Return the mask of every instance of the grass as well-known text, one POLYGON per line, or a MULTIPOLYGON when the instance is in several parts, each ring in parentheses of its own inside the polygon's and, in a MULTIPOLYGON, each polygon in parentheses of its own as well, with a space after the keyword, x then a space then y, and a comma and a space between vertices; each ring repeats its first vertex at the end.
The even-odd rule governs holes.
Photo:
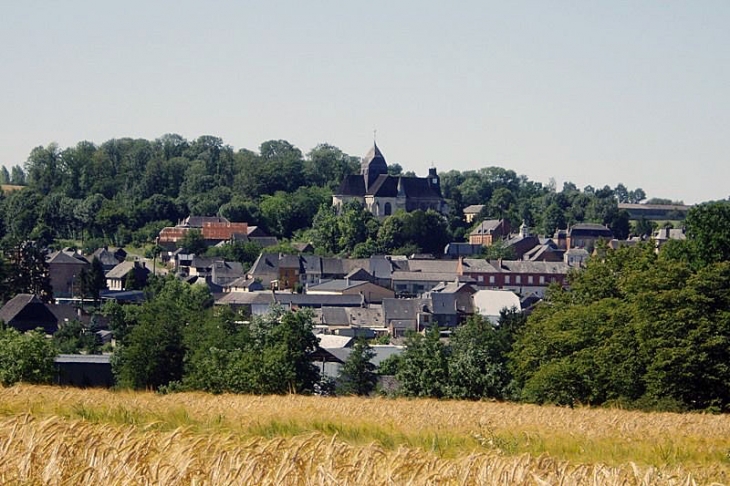
POLYGON ((169 484, 235 484, 242 479, 259 484, 278 484, 275 472, 297 479, 289 484, 305 484, 315 477, 323 484, 399 484, 410 481, 416 484, 465 484, 460 481, 488 484, 542 484, 536 480, 569 484, 684 484, 694 479, 698 484, 727 483, 730 472, 730 417, 719 415, 646 413, 607 409, 577 409, 483 402, 268 396, 211 395, 192 393, 165 395, 141 393, 20 386, 0 390, 0 458, 0 483, 11 481, 49 483, 44 479, 65 478, 81 474, 84 480, 112 480, 95 469, 94 463, 122 475, 106 448, 129 452, 128 470, 145 476, 171 474, 169 484), (92 444, 95 439, 103 441, 79 459, 64 457, 62 443, 92 444), (48 468, 53 456, 59 473, 54 477, 48 468), (38 462, 32 467, 18 463, 23 459, 38 462), (57 432, 62 439, 45 437, 57 432), (14 469, 28 474, 12 476, 14 469))

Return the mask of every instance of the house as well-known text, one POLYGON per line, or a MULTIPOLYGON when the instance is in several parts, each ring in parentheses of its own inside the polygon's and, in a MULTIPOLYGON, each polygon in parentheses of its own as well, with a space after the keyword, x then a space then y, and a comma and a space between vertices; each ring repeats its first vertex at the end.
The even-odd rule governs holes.
POLYGON ((200 257, 194 256, 188 269, 188 275, 192 277, 199 277, 211 279, 210 281, 219 286, 226 286, 245 275, 243 269, 241 262, 231 262, 215 257, 200 257))
POLYGON ((549 285, 553 283, 565 286, 565 280, 570 268, 566 262, 489 260, 479 259, 460 259, 457 273, 461 281, 463 275, 472 278, 478 288, 511 290, 520 295, 532 293, 542 296, 549 285))
POLYGON ((228 292, 253 292, 266 290, 263 286, 260 281, 246 276, 243 276, 231 282, 227 285, 225 290, 228 292))
POLYGON ((472 297, 476 290, 473 286, 467 283, 461 282, 458 279, 453 282, 441 283, 435 287, 427 294, 431 301, 431 308, 434 320, 440 327, 454 327, 463 323, 466 318, 474 313, 474 307, 472 297))
POLYGON ((335 334, 343 336, 362 336, 369 338, 384 334, 388 332, 384 324, 382 306, 378 305, 371 305, 367 307, 325 307, 315 310, 315 317, 319 323, 316 327, 322 330, 326 333, 335 334))
POLYGON ((501 219, 495 220, 485 220, 480 223, 470 232, 469 239, 469 243, 474 244, 479 244, 485 246, 491 246, 497 241, 509 235, 510 230, 508 221, 501 219))
POLYGON ((564 261, 571 267, 584 267, 590 255, 586 249, 580 248, 573 248, 566 251, 564 255, 564 261))
POLYGON ((384 324, 388 330, 390 335, 394 337, 402 337, 409 331, 421 332, 431 325, 433 321, 432 313, 429 307, 429 299, 422 299, 415 298, 411 299, 384 299, 382 304, 384 324))
POLYGON ((654 241, 656 250, 659 251, 661 247, 665 244, 670 240, 686 240, 685 228, 678 229, 672 228, 661 228, 656 230, 653 236, 654 241))
POLYGON ((216 300, 215 305, 227 305, 236 310, 240 310, 251 315, 263 315, 268 313, 274 304, 289 309, 309 308, 314 309, 329 307, 361 307, 363 303, 361 295, 312 295, 273 291, 266 291, 262 292, 229 292, 216 300))
POLYGON ((146 266, 145 261, 126 261, 119 264, 107 273, 106 278, 108 289, 112 291, 129 290, 133 290, 126 287, 128 278, 133 278, 137 286, 143 286, 146 282, 151 272, 146 266), (133 277, 128 277, 131 273, 133 277))
POLYGON ((94 251, 91 256, 91 261, 94 258, 98 259, 102 265, 105 274, 117 265, 125 260, 127 255, 126 251, 120 248, 112 251, 107 247, 103 247, 94 251))
POLYGON ((448 207, 441 193, 440 180, 435 168, 430 168, 428 177, 389 176, 387 163, 382 153, 374 142, 372 148, 362 160, 360 175, 347 175, 333 197, 333 206, 339 209, 349 202, 356 201, 362 205, 377 218, 385 218, 400 209, 410 212, 417 210, 433 210, 445 215, 448 211, 448 207))
POLYGON ((465 207, 463 211, 466 223, 472 223, 476 216, 481 212, 485 205, 470 205, 465 207))
POLYGON ((57 251, 47 256, 48 271, 50 282, 54 298, 69 298, 80 293, 81 287, 81 275, 82 271, 88 270, 90 266, 89 261, 79 254, 74 252, 57 251))
POLYGON ((539 244, 523 254, 522 259, 528 261, 549 261, 556 262, 563 261, 564 259, 565 250, 560 248, 550 239, 541 239, 539 244))
POLYGON ((591 252, 595 247, 598 240, 610 241, 614 238, 613 234, 607 226, 591 223, 580 223, 568 228, 566 240, 566 249, 577 248, 584 248, 591 252))
POLYGON ((40 328, 47 334, 52 334, 58 330, 58 319, 45 303, 33 294, 18 294, 8 301, 0 310, 0 320, 8 326, 24 332, 40 328))
POLYGON ((515 293, 505 290, 479 290, 473 294, 473 300, 476 313, 490 320, 492 323, 497 324, 502 310, 507 309, 521 309, 521 302, 519 298, 515 293))
POLYGON ((368 281, 352 280, 348 278, 346 279, 340 279, 332 280, 308 287, 306 290, 306 295, 361 295, 365 303, 381 303, 384 298, 392 298, 396 296, 392 290, 379 286, 368 281))
POLYGON ((192 215, 172 227, 166 227, 161 230, 158 237, 158 243, 166 248, 177 245, 192 230, 196 230, 200 231, 203 238, 210 245, 214 245, 222 241, 231 240, 237 235, 241 235, 248 236, 248 225, 244 222, 231 222, 226 218, 219 216, 207 217, 209 216, 192 216, 192 215))

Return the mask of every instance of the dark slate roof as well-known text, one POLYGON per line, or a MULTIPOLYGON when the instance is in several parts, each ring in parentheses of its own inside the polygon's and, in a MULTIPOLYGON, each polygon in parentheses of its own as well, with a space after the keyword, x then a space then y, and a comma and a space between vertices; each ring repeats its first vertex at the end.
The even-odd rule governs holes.
POLYGON ((403 299, 387 298, 383 300, 382 307, 385 321, 388 322, 394 320, 415 320, 418 313, 424 311, 424 306, 428 311, 428 301, 424 299, 403 299))
POLYGON ((52 333, 56 331, 58 319, 39 298, 31 294, 18 294, 7 302, 0 310, 0 319, 7 324, 11 325, 21 331, 26 331, 31 330, 37 327, 43 327, 47 333, 52 333))
POLYGON ((568 235, 572 237, 579 236, 613 238, 613 235, 610 229, 603 225, 588 223, 583 223, 572 226, 568 231, 568 235))
POLYGON ((368 194, 374 195, 380 197, 397 197, 398 193, 398 177, 392 176, 385 174, 380 174, 369 189, 368 194))
POLYGON ((92 261, 95 257, 101 262, 104 267, 112 268, 121 262, 117 258, 114 253, 110 251, 106 248, 100 248, 93 252, 92 257, 92 261))
POLYGON ((277 278, 279 269, 279 255, 272 253, 264 253, 262 252, 257 259, 256 259, 248 273, 254 277, 260 277, 265 280, 263 277, 267 276, 277 278))
POLYGON ((402 185, 403 190, 406 196, 410 198, 441 198, 441 194, 439 186, 430 185, 428 177, 410 177, 400 176, 398 183, 402 185))
POLYGON ((365 195, 365 184, 363 176, 358 174, 352 174, 345 177, 339 187, 336 194, 346 196, 356 196, 361 197, 365 195))
POLYGON ((184 220, 179 226, 194 228, 202 228, 204 223, 214 222, 215 223, 226 223, 230 222, 227 218, 219 216, 193 216, 191 215, 184 220))
POLYGON ((350 323, 350 319, 346 308, 340 307, 326 307, 321 310, 322 322, 327 325, 332 326, 348 326, 350 323))
POLYGON ((5 304, 0 310, 0 319, 6 323, 10 322, 26 305, 33 303, 43 303, 35 295, 22 293, 15 296, 7 302, 5 304))
POLYGON ((387 163, 382 153, 374 141, 373 145, 365 156, 362 160, 361 165, 361 170, 367 168, 371 171, 376 170, 386 172, 387 170, 387 163))
POLYGON ((496 219, 494 220, 485 220, 475 227, 470 234, 475 235, 491 234, 500 226, 501 220, 496 219))
POLYGON ((63 264, 84 265, 88 265, 89 261, 84 258, 83 256, 74 254, 74 255, 69 254, 63 251, 58 251, 51 254, 47 257, 47 262, 50 264, 63 264))

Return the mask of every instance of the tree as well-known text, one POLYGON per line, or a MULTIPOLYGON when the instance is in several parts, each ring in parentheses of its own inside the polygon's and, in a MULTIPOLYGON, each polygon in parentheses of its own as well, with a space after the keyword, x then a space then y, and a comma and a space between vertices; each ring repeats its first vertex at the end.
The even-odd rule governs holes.
POLYGON ((25 241, 16 247, 12 252, 9 280, 10 286, 14 293, 26 293, 33 294, 45 302, 49 302, 52 298, 52 290, 48 271, 48 267, 43 250, 34 241, 25 241))
POLYGON ((448 394, 448 370, 447 349, 439 338, 440 333, 438 327, 432 327, 424 335, 413 333, 406 338, 406 350, 402 353, 396 376, 401 386, 400 391, 406 396, 439 398, 448 394))
POLYGON ((478 315, 471 316, 464 325, 456 329, 451 338, 450 342, 448 395, 453 398, 464 399, 497 398, 501 399, 512 398, 510 387, 512 378, 508 368, 508 356, 511 351, 515 337, 527 318, 518 309, 504 309, 500 314, 499 322, 496 326, 488 320, 478 315))
POLYGON ((347 395, 369 395, 375 388, 377 381, 377 376, 375 372, 375 366, 371 361, 375 355, 374 351, 369 345, 365 339, 359 338, 356 342, 351 352, 339 373, 337 390, 338 394, 347 395))
POLYGON ((82 353, 94 354, 98 352, 99 344, 96 334, 90 329, 86 329, 77 319, 63 324, 57 332, 53 334, 53 339, 60 353, 69 354, 75 354, 82 353))
POLYGON ((8 329, 0 328, 0 384, 7 386, 20 382, 36 384, 50 383, 54 375, 54 362, 57 352, 53 341, 47 339, 43 333, 36 331, 21 333, 14 329, 8 329))
POLYGON ((180 245, 186 252, 201 255, 207 250, 207 245, 201 231, 197 229, 190 229, 185 234, 180 242, 180 245))
POLYGON ((183 379, 184 360, 187 350, 183 335, 186 324, 201 319, 213 301, 207 288, 191 286, 172 277, 168 277, 155 282, 150 291, 150 297, 135 313, 133 325, 126 324, 127 329, 113 362, 113 370, 120 386, 137 389, 155 389, 183 379))
POLYGON ((685 221, 687 237, 691 242, 695 255, 695 265, 699 267, 708 265, 712 263, 730 260, 730 201, 715 201, 694 206, 689 210, 685 221))
POLYGON ((106 280, 102 263, 95 256, 92 260, 91 265, 89 269, 82 269, 80 277, 81 283, 81 290, 82 298, 90 297, 95 301, 99 301, 100 292, 107 288, 106 280))

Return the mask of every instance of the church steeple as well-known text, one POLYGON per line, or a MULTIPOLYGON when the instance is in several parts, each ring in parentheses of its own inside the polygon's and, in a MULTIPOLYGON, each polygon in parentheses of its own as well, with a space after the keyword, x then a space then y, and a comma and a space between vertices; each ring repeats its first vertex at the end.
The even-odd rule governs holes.
POLYGON ((387 163, 384 157, 380 151, 376 143, 374 141, 373 146, 367 154, 362 160, 361 167, 361 173, 364 179, 366 193, 379 175, 388 173, 387 163))

